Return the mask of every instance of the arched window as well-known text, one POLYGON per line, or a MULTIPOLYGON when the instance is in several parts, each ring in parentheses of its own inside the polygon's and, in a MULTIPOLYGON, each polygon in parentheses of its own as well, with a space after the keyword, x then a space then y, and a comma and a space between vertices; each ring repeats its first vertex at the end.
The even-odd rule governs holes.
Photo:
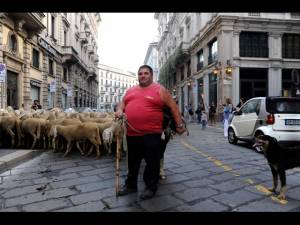
POLYGON ((10 51, 12 51, 14 53, 18 52, 17 51, 17 39, 15 34, 11 34, 9 37, 9 47, 10 51))

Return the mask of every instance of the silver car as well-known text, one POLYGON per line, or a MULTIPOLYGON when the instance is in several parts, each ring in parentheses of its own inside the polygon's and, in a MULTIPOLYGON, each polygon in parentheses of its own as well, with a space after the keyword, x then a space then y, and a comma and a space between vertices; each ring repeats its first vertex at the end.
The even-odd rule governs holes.
MULTIPOLYGON (((261 134, 268 135, 275 138, 280 145, 291 146, 300 145, 300 98, 284 97, 257 97, 249 100, 241 106, 239 110, 233 113, 233 117, 228 129, 228 141, 232 144, 236 144, 238 140, 250 142, 253 142, 255 137, 261 134)), ((260 148, 255 150, 260 151, 260 148)))

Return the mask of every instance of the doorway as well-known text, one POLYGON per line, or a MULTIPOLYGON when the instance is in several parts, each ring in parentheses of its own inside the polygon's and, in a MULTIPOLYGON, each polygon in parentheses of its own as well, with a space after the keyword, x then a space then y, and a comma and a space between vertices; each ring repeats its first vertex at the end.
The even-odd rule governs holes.
POLYGON ((17 73, 7 70, 7 106, 10 106, 14 108, 12 109, 18 109, 18 80, 17 82, 18 75, 17 73))

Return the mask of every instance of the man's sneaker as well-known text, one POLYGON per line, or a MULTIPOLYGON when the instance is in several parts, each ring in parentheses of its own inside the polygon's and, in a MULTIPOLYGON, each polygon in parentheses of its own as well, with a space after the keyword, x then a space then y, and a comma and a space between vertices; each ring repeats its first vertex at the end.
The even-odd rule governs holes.
POLYGON ((128 194, 137 192, 137 188, 130 188, 125 185, 121 188, 122 189, 118 191, 118 196, 121 196, 128 195, 128 194))
POLYGON ((160 180, 164 180, 168 178, 164 175, 159 175, 160 180))
POLYGON ((156 192, 154 192, 149 189, 145 189, 141 195, 140 194, 140 199, 144 200, 149 199, 153 197, 154 197, 155 193, 156 192))

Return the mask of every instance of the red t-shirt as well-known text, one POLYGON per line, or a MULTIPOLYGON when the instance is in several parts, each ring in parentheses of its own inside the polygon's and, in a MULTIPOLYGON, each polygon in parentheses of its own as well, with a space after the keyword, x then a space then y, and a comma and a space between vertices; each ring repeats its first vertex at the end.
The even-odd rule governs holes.
POLYGON ((162 111, 164 103, 162 101, 159 93, 160 85, 156 83, 152 83, 149 87, 142 88, 139 86, 135 86, 129 89, 126 93, 124 97, 125 108, 125 112, 129 124, 131 124, 127 126, 127 136, 140 136, 145 134, 154 133, 161 133, 162 131, 163 114, 162 111))

